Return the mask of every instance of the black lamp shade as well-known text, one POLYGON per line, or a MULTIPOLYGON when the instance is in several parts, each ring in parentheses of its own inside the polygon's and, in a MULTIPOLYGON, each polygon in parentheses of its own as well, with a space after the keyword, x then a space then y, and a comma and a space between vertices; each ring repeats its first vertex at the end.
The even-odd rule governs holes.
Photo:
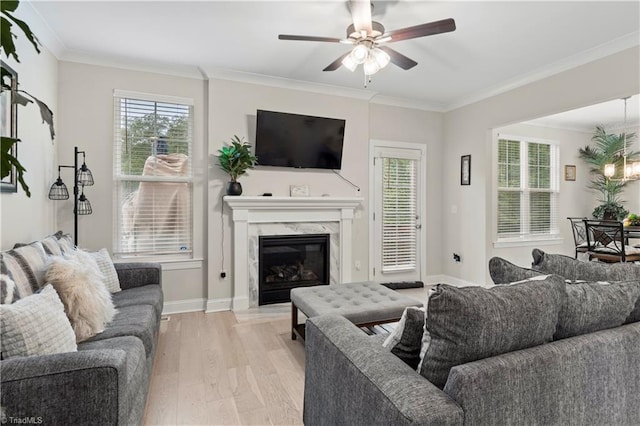
POLYGON ((83 163, 77 174, 78 184, 86 186, 90 186, 94 185, 94 180, 91 172, 86 165, 86 163, 83 163))
POLYGON ((69 199, 69 194, 68 190, 66 186, 59 177, 50 189, 49 193, 48 198, 52 200, 65 200, 69 199))
POLYGON ((89 201, 85 196, 83 192, 78 199, 78 204, 77 211, 78 215, 88 215, 92 214, 92 209, 91 205, 89 201))

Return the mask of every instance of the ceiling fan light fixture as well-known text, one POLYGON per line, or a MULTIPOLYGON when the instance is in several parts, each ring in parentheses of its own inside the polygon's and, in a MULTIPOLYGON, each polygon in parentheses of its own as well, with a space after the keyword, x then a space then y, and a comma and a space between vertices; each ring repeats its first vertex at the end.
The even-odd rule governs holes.
POLYGON ((369 50, 365 45, 361 44, 357 44, 353 49, 350 55, 353 60, 356 64, 360 64, 364 63, 367 58, 369 53, 369 50))
POLYGON ((634 162, 632 165, 632 171, 633 175, 640 176, 640 162, 634 162))
POLYGON ((612 177, 615 175, 615 164, 605 164, 604 169, 604 173, 605 177, 611 178, 612 177))
POLYGON ((373 55, 370 55, 366 60, 364 63, 363 68, 365 75, 370 76, 378 72, 381 68, 373 55))
POLYGON ((390 56, 385 52, 379 48, 375 48, 371 50, 370 54, 374 59, 379 67, 381 69, 385 67, 389 64, 390 60, 390 56))
POLYGON ((349 71, 354 72, 358 65, 351 56, 352 55, 346 55, 342 61, 342 65, 349 70, 349 71))

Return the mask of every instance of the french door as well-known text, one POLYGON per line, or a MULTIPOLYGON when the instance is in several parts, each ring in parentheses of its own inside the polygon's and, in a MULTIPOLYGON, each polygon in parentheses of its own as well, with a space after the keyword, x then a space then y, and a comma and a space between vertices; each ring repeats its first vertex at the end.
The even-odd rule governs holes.
POLYGON ((392 142, 373 141, 372 155, 373 159, 372 206, 372 233, 373 237, 370 278, 378 282, 416 281, 421 279, 423 266, 422 257, 424 238, 422 227, 422 220, 424 208, 424 199, 423 194, 425 146, 421 145, 392 142))

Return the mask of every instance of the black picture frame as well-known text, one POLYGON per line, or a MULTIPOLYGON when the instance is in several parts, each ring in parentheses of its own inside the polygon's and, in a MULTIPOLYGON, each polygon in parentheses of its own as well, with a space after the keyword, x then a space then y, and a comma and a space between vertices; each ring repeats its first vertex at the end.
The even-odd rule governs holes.
MULTIPOLYGON (((18 73, 3 61, 0 61, 0 66, 2 69, 2 86, 0 89, 0 136, 5 137, 18 138, 17 123, 18 103, 15 98, 17 93, 18 85, 18 73), (6 86, 10 87, 9 90, 6 86)), ((5 193, 13 193, 17 192, 17 175, 15 167, 12 167, 8 176, 0 181, 0 192, 5 193)), ((14 143, 10 151, 11 155, 17 158, 17 143, 14 143)))
POLYGON ((462 185, 471 185, 471 155, 462 155, 461 157, 461 161, 460 184, 462 185))

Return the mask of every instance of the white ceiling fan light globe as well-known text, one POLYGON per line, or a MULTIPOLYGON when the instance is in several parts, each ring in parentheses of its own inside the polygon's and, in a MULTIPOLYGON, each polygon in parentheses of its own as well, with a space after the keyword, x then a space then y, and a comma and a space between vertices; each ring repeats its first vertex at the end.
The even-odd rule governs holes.
POLYGON ((369 50, 366 46, 365 46, 361 44, 355 46, 350 55, 356 64, 360 64, 364 63, 368 56, 369 50))
POLYGON ((346 67, 349 71, 354 72, 358 65, 353 59, 351 55, 347 55, 342 61, 342 65, 346 67))
POLYGON ((374 58, 380 69, 384 68, 385 67, 389 64, 390 60, 390 58, 388 54, 382 50, 378 48, 374 48, 373 50, 372 48, 371 54, 374 58))
POLYGON ((363 68, 365 75, 369 75, 368 76, 372 75, 376 73, 380 70, 380 67, 374 57, 370 55, 366 60, 364 63, 363 68))

